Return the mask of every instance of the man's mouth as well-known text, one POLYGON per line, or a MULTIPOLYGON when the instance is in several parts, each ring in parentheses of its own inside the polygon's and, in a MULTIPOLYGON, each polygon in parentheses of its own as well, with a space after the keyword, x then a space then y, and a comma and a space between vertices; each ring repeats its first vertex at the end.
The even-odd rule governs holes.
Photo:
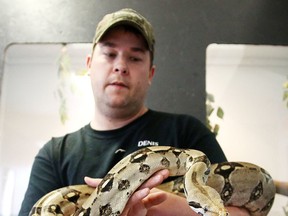
POLYGON ((111 86, 113 86, 121 88, 121 87, 124 88, 128 88, 128 86, 123 82, 115 81, 117 82, 112 82, 108 85, 111 86))

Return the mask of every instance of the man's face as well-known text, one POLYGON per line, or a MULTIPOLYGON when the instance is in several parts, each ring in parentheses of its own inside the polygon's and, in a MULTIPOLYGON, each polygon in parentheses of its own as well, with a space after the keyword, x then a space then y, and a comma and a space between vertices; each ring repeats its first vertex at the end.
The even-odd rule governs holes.
POLYGON ((144 38, 121 28, 117 28, 107 33, 95 47, 92 59, 88 59, 88 67, 90 70, 90 74, 93 92, 94 94, 96 107, 101 111, 107 112, 104 110, 108 108, 117 109, 141 109, 144 105, 145 96, 150 85, 154 74, 154 66, 151 67, 151 63, 149 51, 146 49, 144 38))

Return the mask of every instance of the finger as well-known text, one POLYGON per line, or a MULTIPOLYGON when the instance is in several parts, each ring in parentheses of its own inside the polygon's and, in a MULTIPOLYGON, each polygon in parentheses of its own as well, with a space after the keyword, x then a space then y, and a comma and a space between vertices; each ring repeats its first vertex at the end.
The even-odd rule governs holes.
POLYGON ((151 193, 141 201, 143 202, 143 203, 146 208, 147 209, 151 208, 153 206, 158 205, 165 201, 168 197, 167 193, 166 193, 162 191, 160 193, 160 191, 158 192, 151 193))
POLYGON ((123 211, 121 215, 127 215, 129 211, 129 214, 133 214, 131 212, 136 209, 140 212, 145 211, 147 210, 142 202, 142 198, 143 199, 149 194, 150 190, 149 188, 145 188, 143 189, 137 190, 137 191, 133 193, 133 194, 130 198, 123 211))
POLYGON ((126 206, 128 206, 128 207, 133 205, 139 202, 142 202, 142 198, 143 199, 149 195, 150 191, 150 189, 148 188, 144 188, 139 190, 138 190, 134 192, 132 196, 130 198, 126 206))
POLYGON ((228 210, 229 214, 230 215, 245 216, 250 216, 250 214, 248 210, 244 208, 242 208, 231 206, 227 206, 226 209, 228 210))
POLYGON ((84 179, 85 183, 90 186, 93 187, 97 187, 101 181, 102 179, 97 178, 93 178, 85 176, 84 179))
POLYGON ((169 175, 169 170, 165 169, 161 170, 152 175, 149 179, 140 186, 139 189, 148 188, 152 189, 152 188, 157 186, 161 184, 165 178, 166 179, 169 175))
POLYGON ((141 216, 146 216, 148 211, 145 207, 143 203, 141 202, 139 202, 134 205, 130 207, 132 208, 124 208, 128 210, 124 210, 121 214, 121 216, 136 216, 134 215, 141 216))
MULTIPOLYGON (((168 196, 167 195, 166 193, 160 190, 156 190, 157 192, 150 193, 150 189, 148 188, 141 188, 143 189, 139 189, 133 193, 125 207, 121 215, 123 216, 126 215, 136 215, 132 212, 137 212, 137 216, 141 215, 145 215, 149 208, 153 206, 158 205, 166 200, 168 196)), ((167 172, 163 172, 163 174, 165 173, 167 172)), ((167 174, 163 175, 166 176, 166 175, 167 174)))
POLYGON ((121 216, 135 216, 133 215, 142 216, 146 216, 149 208, 160 204, 166 200, 168 196, 165 192, 156 192, 152 194, 150 193, 148 196, 149 190, 148 188, 145 188, 135 192, 130 199, 122 213, 121 216))

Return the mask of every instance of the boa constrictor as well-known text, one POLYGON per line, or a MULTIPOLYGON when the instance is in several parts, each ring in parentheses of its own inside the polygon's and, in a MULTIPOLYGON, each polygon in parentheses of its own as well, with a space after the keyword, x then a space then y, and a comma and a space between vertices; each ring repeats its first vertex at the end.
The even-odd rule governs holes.
POLYGON ((162 169, 169 169, 171 176, 179 176, 184 175, 184 190, 188 203, 193 210, 201 215, 210 216, 227 216, 228 213, 223 205, 230 205, 244 207, 248 209, 253 216, 261 215, 267 215, 273 203, 275 192, 275 188, 272 178, 264 169, 252 164, 240 162, 228 162, 217 164, 210 166, 210 162, 204 153, 196 150, 184 149, 179 149, 167 146, 156 146, 141 149, 127 156, 114 166, 103 179, 96 189, 84 185, 76 186, 71 186, 56 190, 49 193, 40 199, 33 207, 30 213, 31 216, 62 215, 78 215, 113 216, 120 215, 126 204, 129 198, 138 187, 155 172, 162 169))

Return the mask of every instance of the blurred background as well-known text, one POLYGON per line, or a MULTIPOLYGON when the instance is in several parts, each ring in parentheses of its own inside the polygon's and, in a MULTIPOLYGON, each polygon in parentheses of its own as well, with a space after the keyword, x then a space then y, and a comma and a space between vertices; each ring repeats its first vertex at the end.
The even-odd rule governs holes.
MULTIPOLYGON (((218 1, 204 0, 200 1, 186 0, 175 1, 171 0, 124 0, 120 1, 108 0, 103 1, 97 0, 74 1, 62 0, 44 0, 40 2, 35 0, 0 0, 1 5, 0 10, 0 132, 0 215, 17 215, 28 183, 31 166, 35 156, 41 147, 53 136, 59 136, 77 129, 90 122, 93 109, 93 103, 89 77, 86 72, 86 57, 91 51, 91 43, 97 23, 104 14, 126 7, 134 8, 148 18, 154 27, 156 38, 156 54, 155 63, 157 67, 155 79, 148 97, 147 104, 150 108, 170 112, 191 114, 205 123, 217 132, 217 137, 229 160, 248 161, 261 165, 270 172, 275 179, 287 181, 288 128, 287 86, 288 72, 288 1, 268 1, 240 0, 218 1)), ((285 215, 283 208, 288 202, 287 197, 277 195, 272 211, 269 215, 285 215)))

